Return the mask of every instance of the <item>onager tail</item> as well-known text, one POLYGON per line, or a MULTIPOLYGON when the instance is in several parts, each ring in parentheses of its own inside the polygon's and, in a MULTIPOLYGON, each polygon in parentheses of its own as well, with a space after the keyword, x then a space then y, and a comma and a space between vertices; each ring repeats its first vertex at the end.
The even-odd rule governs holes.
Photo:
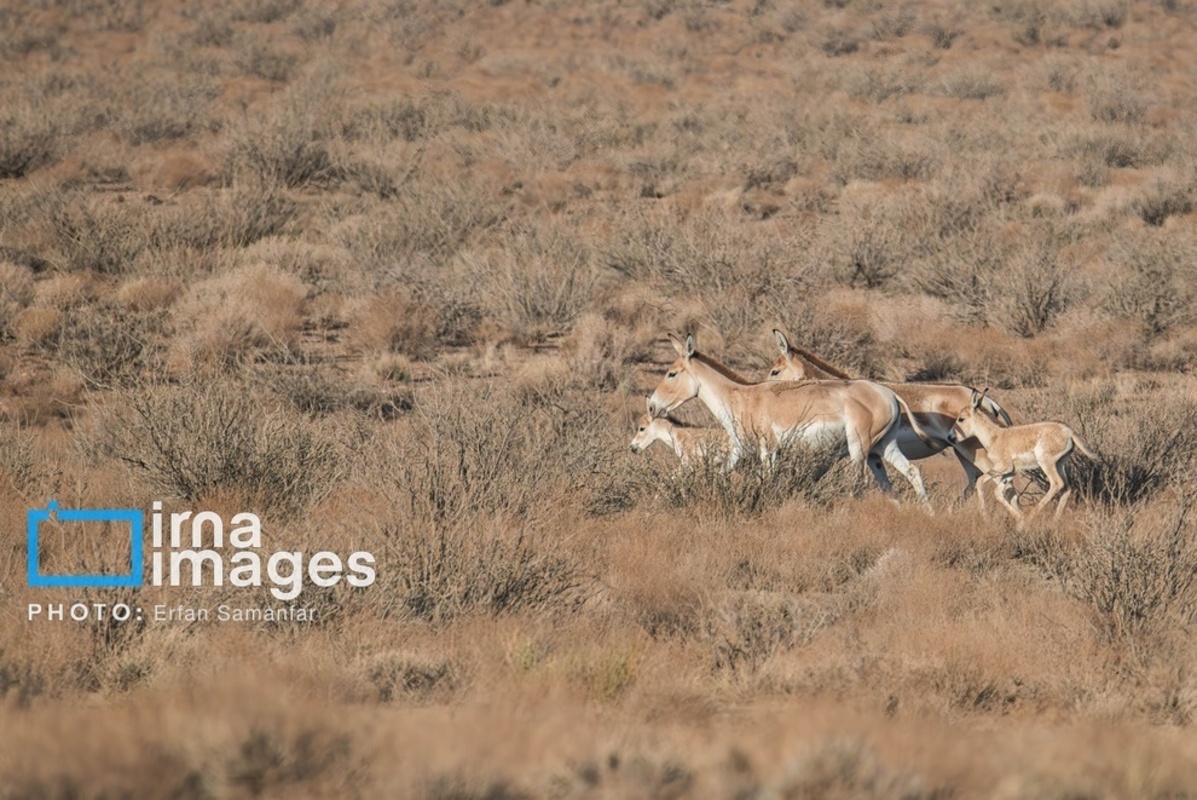
POLYGON ((1079 451, 1091 460, 1096 460, 1097 456, 1086 444, 1074 430, 1072 433, 1072 439, 1075 446, 1079 451))
POLYGON ((935 447, 937 443, 928 435, 918 422, 906 401, 895 393, 895 396, 903 412, 906 416, 910 424, 911 428, 922 441, 929 446, 935 447))

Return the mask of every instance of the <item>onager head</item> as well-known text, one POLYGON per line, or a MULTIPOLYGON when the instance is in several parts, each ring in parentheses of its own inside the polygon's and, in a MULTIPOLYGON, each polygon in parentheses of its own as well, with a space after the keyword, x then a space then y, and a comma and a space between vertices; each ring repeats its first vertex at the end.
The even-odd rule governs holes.
POLYGON ((957 415, 954 426, 948 435, 949 442, 955 444, 976 436, 978 425, 994 424, 988 416, 981 412, 979 416, 977 412, 988 390, 979 393, 973 390, 970 404, 962 409, 957 415))
POLYGON ((828 363, 815 354, 791 343, 785 333, 778 329, 774 329, 773 333, 781 356, 774 361, 767 379, 773 381, 842 380, 850 380, 851 376, 828 363))
POLYGON ((672 421, 666 417, 657 418, 645 413, 639 420, 636 434, 631 442, 631 449, 634 454, 642 452, 656 441, 661 441, 668 446, 672 447, 672 421))
POLYGON ((698 396, 700 389, 700 383, 690 371, 690 360, 696 354, 693 334, 687 335, 684 342, 672 334, 668 335, 679 357, 671 366, 648 400, 648 412, 651 417, 663 417, 686 402, 698 396))
POLYGON ((768 380, 775 381, 798 381, 805 380, 809 377, 805 365, 801 359, 795 358, 787 337, 782 331, 774 328, 773 333, 781 354, 773 363, 769 373, 768 380))

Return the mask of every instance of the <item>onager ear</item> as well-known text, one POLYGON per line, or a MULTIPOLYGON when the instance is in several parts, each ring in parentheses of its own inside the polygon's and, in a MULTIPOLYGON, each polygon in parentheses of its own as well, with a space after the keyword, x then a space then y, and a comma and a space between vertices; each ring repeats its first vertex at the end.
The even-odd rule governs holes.
POLYGON ((688 336, 685 343, 674 334, 669 332, 668 336, 674 348, 681 357, 688 357, 687 351, 687 346, 692 340, 692 336, 688 336))
POLYGON ((652 406, 651 408, 651 398, 650 394, 645 396, 646 409, 651 417, 652 406))
POLYGON ((685 343, 685 351, 684 355, 688 359, 693 356, 696 350, 694 336, 693 334, 688 334, 685 343))
POLYGON ((788 355, 790 349, 787 337, 780 329, 773 329, 775 340, 782 355, 788 355))

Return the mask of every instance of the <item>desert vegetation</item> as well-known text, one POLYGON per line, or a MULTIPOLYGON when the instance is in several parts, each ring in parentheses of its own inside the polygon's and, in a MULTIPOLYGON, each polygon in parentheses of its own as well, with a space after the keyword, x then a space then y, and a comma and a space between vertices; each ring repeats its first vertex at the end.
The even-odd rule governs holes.
MULTIPOLYGON (((422 798, 1183 797, 1196 795, 1197 451, 1197 207, 1194 202, 1196 8, 1187 0, 1014 0, 1007 2, 844 0, 491 0, 249 0, 190 4, 157 0, 0 0, 0 797, 411 797, 422 798), (990 388, 1018 422, 1055 419, 1075 427, 1098 457, 1073 460, 1074 493, 1066 514, 1016 528, 1006 514, 957 502, 961 474, 950 455, 921 462, 935 514, 919 509, 907 487, 897 508, 833 453, 791 449, 770 473, 629 450, 644 400, 673 356, 665 331, 695 331, 711 355, 764 380, 778 327, 846 372, 891 380, 953 380, 990 388), (307 586, 298 602, 317 611, 315 622, 27 621, 29 602, 278 605, 265 588, 30 589, 25 582, 25 509, 62 507, 201 509, 261 514, 267 550, 371 550, 378 560, 374 586, 307 586)), ((44 567, 111 569, 128 559, 127 547, 46 535, 44 567)), ((686 422, 713 424, 698 407, 684 407, 686 422)))

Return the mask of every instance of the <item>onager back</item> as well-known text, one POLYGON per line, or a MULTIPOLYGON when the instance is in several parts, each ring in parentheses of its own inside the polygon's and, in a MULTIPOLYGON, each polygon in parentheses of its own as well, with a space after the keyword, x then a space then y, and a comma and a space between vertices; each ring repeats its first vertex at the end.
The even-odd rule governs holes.
POLYGON ((989 463, 987 474, 995 483, 995 496, 1021 521, 1023 513, 1010 499, 1014 492, 1013 479, 1016 473, 1038 468, 1047 476, 1050 487, 1031 513, 1032 518, 1059 494, 1059 503, 1055 516, 1057 520, 1065 507, 1071 491, 1064 476, 1072 453, 1077 449, 1091 459, 1096 457, 1075 431, 1065 424, 1056 422, 1042 422, 1001 428, 986 415, 977 411, 985 395, 974 391, 971 402, 960 411, 951 434, 954 443, 974 436, 986 450, 989 463))
POLYGON ((709 458, 713 464, 721 464, 730 446, 726 432, 720 428, 706 428, 690 427, 671 417, 653 417, 645 413, 639 421, 637 431, 631 443, 632 451, 639 454, 658 440, 669 447, 685 466, 690 466, 709 458))

